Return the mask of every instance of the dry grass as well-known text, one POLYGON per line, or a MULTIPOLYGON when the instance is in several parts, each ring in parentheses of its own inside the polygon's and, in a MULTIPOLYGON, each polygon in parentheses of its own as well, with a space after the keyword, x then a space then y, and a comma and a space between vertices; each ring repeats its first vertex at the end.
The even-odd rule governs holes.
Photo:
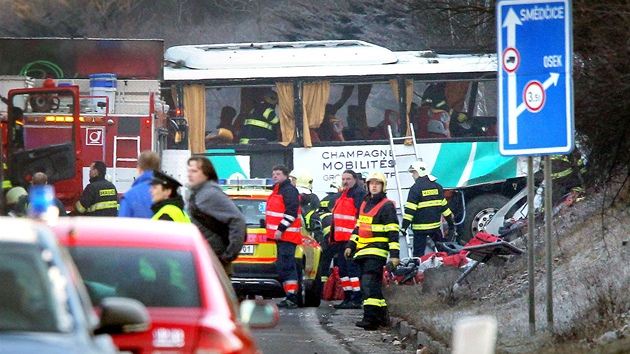
MULTIPOLYGON (((541 221, 535 231, 535 314, 536 335, 529 335, 527 255, 510 258, 504 265, 480 265, 467 279, 463 286, 453 290, 454 273, 450 271, 424 276, 431 281, 423 286, 390 286, 385 291, 391 313, 407 320, 434 340, 450 347, 452 327, 457 319, 470 315, 494 315, 499 324, 497 353, 630 353, 630 329, 630 247, 630 213, 627 206, 601 208, 604 204, 602 195, 595 195, 578 202, 563 215, 554 219, 553 282, 554 324, 553 331, 548 331, 546 313, 546 281, 544 234, 544 226, 541 221), (605 332, 617 332, 621 338, 610 343, 601 344, 599 339, 605 332)), ((523 248, 527 243, 521 239, 523 248)))

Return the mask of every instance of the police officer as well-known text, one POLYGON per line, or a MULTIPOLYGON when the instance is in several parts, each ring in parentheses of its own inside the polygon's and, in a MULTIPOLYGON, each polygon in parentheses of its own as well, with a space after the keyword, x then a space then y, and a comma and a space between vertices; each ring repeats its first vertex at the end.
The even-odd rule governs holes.
POLYGON ((119 205, 116 187, 110 182, 106 180, 106 167, 104 161, 94 161, 90 166, 89 174, 90 182, 84 190, 80 199, 75 206, 75 211, 80 214, 88 216, 117 216, 119 205))
POLYGON ((273 190, 267 201, 266 212, 266 228, 267 238, 276 241, 277 249, 277 262, 279 278, 282 283, 286 296, 277 306, 290 309, 297 308, 298 274, 295 261, 295 254, 296 246, 302 243, 302 236, 301 232, 302 224, 300 216, 299 194, 295 186, 291 184, 287 167, 283 165, 276 165, 272 169, 273 190))
POLYGON ((365 189, 360 189, 357 183, 358 176, 353 170, 345 170, 342 175, 342 179, 343 191, 336 201, 332 210, 333 218, 333 223, 331 229, 331 243, 329 246, 335 251, 339 268, 339 273, 344 291, 344 298, 343 302, 333 306, 338 309, 357 309, 361 308, 361 295, 359 278, 360 271, 356 264, 350 259, 344 258, 345 245, 349 241, 356 226, 360 207, 366 194, 365 189))
POLYGON ((254 105, 243 123, 243 127, 241 133, 240 144, 248 144, 250 139, 265 139, 268 141, 274 141, 276 140, 279 123, 279 119, 275 112, 275 107, 278 102, 278 97, 276 92, 270 89, 268 89, 263 96, 262 100, 254 105))
POLYGON ((178 181, 171 177, 160 171, 154 171, 152 180, 150 182, 151 187, 150 192, 153 205, 150 207, 154 214, 152 219, 157 220, 166 220, 178 222, 190 223, 191 221, 184 211, 184 201, 181 195, 177 193, 178 188, 182 186, 178 181))
POLYGON ((360 280, 364 312, 363 319, 354 325, 368 330, 375 330, 382 326, 390 325, 386 302, 383 295, 382 288, 383 269, 388 258, 395 268, 399 263, 399 235, 398 220, 394 203, 386 198, 386 178, 381 172, 373 172, 368 175, 366 182, 369 194, 365 198, 360 208, 357 227, 351 239, 347 244, 344 254, 346 258, 352 257, 359 268, 361 276, 360 280))
POLYGON ((424 255, 427 236, 432 238, 434 242, 442 241, 446 241, 443 236, 441 228, 441 218, 443 215, 448 224, 449 229, 447 238, 450 242, 454 237, 454 232, 455 228, 452 213, 445 199, 442 186, 436 182, 436 178, 428 173, 428 168, 424 162, 420 161, 416 161, 409 167, 408 171, 411 172, 415 181, 414 185, 410 188, 407 201, 404 207, 405 210, 402 223, 401 231, 405 233, 410 224, 413 234, 413 257, 419 257, 424 255))

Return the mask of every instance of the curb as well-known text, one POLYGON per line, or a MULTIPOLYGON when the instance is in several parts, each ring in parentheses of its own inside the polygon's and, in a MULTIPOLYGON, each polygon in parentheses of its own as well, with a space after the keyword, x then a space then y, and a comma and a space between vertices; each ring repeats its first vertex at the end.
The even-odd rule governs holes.
POLYGON ((438 341, 432 340, 428 334, 419 330, 408 322, 400 318, 391 316, 392 326, 389 328, 397 333, 401 342, 405 342, 410 343, 410 348, 416 348, 416 354, 448 354, 452 351, 445 345, 438 341))

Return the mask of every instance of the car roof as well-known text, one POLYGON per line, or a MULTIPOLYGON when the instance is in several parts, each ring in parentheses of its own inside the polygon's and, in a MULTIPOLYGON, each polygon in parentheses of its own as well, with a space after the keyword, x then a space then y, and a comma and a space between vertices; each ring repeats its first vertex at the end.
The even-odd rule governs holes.
POLYGON ((232 197, 259 199, 266 199, 272 192, 271 190, 260 188, 243 188, 231 187, 223 191, 229 196, 232 197))
POLYGON ((33 244, 38 242, 38 236, 36 230, 39 226, 39 222, 34 220, 23 218, 0 217, 0 224, 3 226, 0 229, 0 242, 14 242, 29 243, 33 244))
POLYGON ((196 226, 191 223, 181 223, 168 221, 134 218, 110 217, 73 217, 69 218, 60 218, 57 224, 52 227, 62 243, 67 244, 71 242, 76 245, 89 246, 95 246, 114 245, 118 247, 143 247, 188 250, 192 250, 202 237, 196 226))

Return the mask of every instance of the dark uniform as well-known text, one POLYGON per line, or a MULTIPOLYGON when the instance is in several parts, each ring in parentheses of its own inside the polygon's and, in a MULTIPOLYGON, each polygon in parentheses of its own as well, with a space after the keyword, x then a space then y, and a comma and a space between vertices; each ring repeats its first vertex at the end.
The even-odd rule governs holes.
POLYGON ((157 220, 163 220, 179 222, 190 223, 191 221, 187 214, 184 211, 184 199, 177 193, 177 189, 182 185, 177 180, 159 171, 153 171, 154 176, 150 183, 152 185, 161 185, 172 190, 172 192, 169 198, 154 203, 151 208, 154 214, 152 219, 157 220))
POLYGON ((90 179, 90 183, 86 186, 80 199, 75 206, 75 211, 86 216, 117 216, 119 206, 117 192, 116 188, 113 183, 105 180, 104 176, 99 175, 90 179))
POLYGON ((419 257, 425 254, 426 242, 427 235, 432 238, 434 242, 447 241, 443 236, 441 229, 441 216, 445 217, 449 226, 449 233, 454 232, 454 226, 453 215, 444 196, 442 185, 432 180, 427 176, 417 178, 413 186, 410 188, 407 201, 404 208, 405 212, 401 228, 404 232, 410 225, 413 232, 413 257, 419 257))
POLYGON ((276 141, 277 134, 279 123, 279 119, 275 112, 275 104, 264 101, 256 104, 250 111, 247 118, 244 121, 240 141, 241 144, 248 144, 250 139, 258 139, 262 138, 268 141, 276 141))
POLYGON ((363 301, 364 316, 362 321, 357 322, 357 326, 370 330, 376 329, 381 326, 389 325, 389 319, 386 302, 383 295, 382 289, 383 269, 389 256, 393 258, 399 258, 400 247, 398 242, 399 236, 398 220, 394 203, 386 198, 386 193, 381 193, 366 197, 360 209, 357 228, 347 245, 352 251, 354 260, 361 272, 360 282, 363 301))
POLYGON ((328 211, 332 211, 332 207, 333 207, 336 200, 341 194, 341 192, 336 192, 338 193, 328 193, 325 197, 321 199, 320 204, 320 208, 324 208, 328 210, 328 211))

